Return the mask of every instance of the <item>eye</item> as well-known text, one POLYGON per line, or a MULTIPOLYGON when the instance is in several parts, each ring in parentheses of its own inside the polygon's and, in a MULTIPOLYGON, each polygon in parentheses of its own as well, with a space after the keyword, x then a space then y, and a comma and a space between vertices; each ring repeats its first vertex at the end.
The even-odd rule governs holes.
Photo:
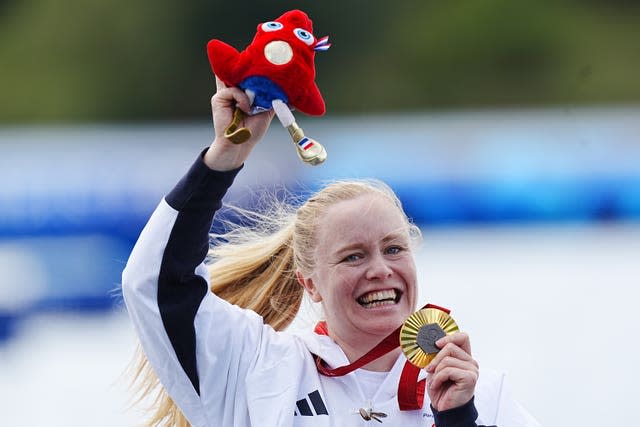
POLYGON ((392 255, 396 255, 403 251, 404 249, 403 247, 394 245, 386 249, 385 253, 392 255))
POLYGON ((270 21, 270 22, 263 23, 261 27, 263 31, 270 32, 279 30, 283 28, 283 24, 274 21, 270 21))
POLYGON ((355 254, 350 254, 346 256, 342 259, 342 262, 348 262, 346 263, 355 262, 361 259, 362 258, 360 254, 354 253, 355 254))
POLYGON ((309 31, 299 28, 294 29, 294 33, 298 39, 299 39, 308 45, 312 45, 314 41, 314 37, 309 31))

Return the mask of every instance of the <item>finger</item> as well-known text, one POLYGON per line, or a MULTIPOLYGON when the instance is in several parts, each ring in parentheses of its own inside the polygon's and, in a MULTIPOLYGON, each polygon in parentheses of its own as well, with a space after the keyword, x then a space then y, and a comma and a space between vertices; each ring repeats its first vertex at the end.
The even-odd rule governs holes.
POLYGON ((236 87, 231 87, 233 88, 228 88, 232 91, 232 95, 236 103, 236 106, 246 113, 250 112, 251 102, 247 94, 242 90, 236 87))
POLYGON ((236 106, 245 112, 248 112, 250 108, 250 102, 248 96, 243 91, 236 87, 230 87, 219 90, 212 98, 212 106, 215 110, 218 107, 227 107, 236 106))
POLYGON ((219 79, 217 75, 215 77, 216 85, 216 89, 217 91, 221 91, 221 90, 226 88, 227 86, 219 79))
POLYGON ((437 366, 447 357, 452 357, 461 360, 473 363, 477 365, 477 362, 473 359, 471 355, 463 350, 463 349, 452 343, 448 343, 435 357, 429 364, 426 368, 427 372, 434 372, 437 366))
POLYGON ((428 381, 428 385, 431 390, 436 390, 447 382, 454 382, 459 388, 472 387, 477 383, 478 375, 475 371, 471 371, 454 367, 448 367, 431 376, 428 381))
POLYGON ((471 347, 469 335, 464 332, 458 332, 446 336, 436 341, 436 345, 440 348, 443 348, 447 343, 452 343, 458 346, 462 349, 469 354, 471 354, 471 347))
POLYGON ((447 355, 435 368, 434 373, 438 373, 442 371, 447 368, 452 367, 465 370, 476 372, 476 374, 479 374, 479 368, 476 363, 472 363, 475 361, 466 361, 451 357, 447 355))

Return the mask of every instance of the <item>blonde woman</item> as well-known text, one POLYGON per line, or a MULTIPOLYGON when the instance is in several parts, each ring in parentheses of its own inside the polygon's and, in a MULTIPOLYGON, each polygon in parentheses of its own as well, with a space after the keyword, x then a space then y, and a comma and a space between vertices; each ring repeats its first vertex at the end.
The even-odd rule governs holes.
POLYGON ((417 279, 411 244, 418 231, 409 221, 392 191, 381 183, 338 182, 321 190, 289 215, 262 217, 270 222, 268 227, 234 230, 212 249, 213 265, 203 263, 209 252, 209 232, 213 216, 240 169, 271 123, 271 112, 248 117, 245 124, 253 132, 250 141, 236 146, 224 138, 222 128, 231 120, 234 107, 249 110, 248 96, 236 88, 220 88, 212 100, 215 141, 200 155, 187 174, 161 202, 141 234, 123 274, 124 299, 143 348, 138 374, 143 394, 161 388, 149 425, 191 426, 364 426, 380 422, 387 426, 533 426, 538 424, 505 392, 501 376, 483 376, 479 383, 479 368, 471 353, 469 337, 462 333, 446 336, 436 343, 442 349, 433 362, 410 381, 405 381, 406 361, 397 347, 340 376, 340 367, 349 366, 396 329, 416 308, 417 279), (325 322, 315 331, 297 335, 283 331, 295 316, 304 292, 323 307, 325 322))

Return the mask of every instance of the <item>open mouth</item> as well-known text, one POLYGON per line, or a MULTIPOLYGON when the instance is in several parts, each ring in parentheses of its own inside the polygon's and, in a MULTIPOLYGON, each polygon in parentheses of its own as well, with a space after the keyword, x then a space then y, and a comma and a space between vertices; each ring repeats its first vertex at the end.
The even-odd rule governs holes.
POLYGON ((369 292, 357 298, 358 303, 365 308, 372 308, 381 306, 392 305, 397 304, 402 296, 402 292, 396 289, 389 289, 385 290, 369 292))

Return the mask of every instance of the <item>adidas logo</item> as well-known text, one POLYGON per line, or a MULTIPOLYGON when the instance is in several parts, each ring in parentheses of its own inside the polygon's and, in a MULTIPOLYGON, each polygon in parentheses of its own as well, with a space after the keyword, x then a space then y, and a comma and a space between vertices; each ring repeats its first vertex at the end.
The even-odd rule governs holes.
POLYGON ((308 394, 308 398, 306 397, 296 402, 296 408, 294 411, 294 416, 304 416, 325 415, 329 415, 324 402, 318 390, 316 390, 308 394), (309 401, 311 404, 310 406, 309 401))

